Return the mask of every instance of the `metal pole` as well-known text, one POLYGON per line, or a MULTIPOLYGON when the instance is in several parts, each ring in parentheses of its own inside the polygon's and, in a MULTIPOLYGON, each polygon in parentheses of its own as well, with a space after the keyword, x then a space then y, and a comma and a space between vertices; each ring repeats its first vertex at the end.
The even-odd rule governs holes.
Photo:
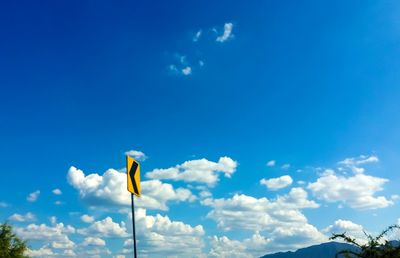
POLYGON ((132 216, 133 232, 133 238, 134 254, 134 258, 137 258, 136 244, 136 240, 135 225, 135 221, 134 204, 134 196, 131 192, 131 200, 132 204, 131 206, 132 212, 132 216))

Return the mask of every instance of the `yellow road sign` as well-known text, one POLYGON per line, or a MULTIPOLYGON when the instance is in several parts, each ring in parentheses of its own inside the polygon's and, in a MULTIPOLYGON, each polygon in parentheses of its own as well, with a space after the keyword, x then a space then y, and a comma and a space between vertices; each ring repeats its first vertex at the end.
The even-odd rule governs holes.
POLYGON ((140 182, 140 164, 130 156, 127 156, 127 184, 127 190, 132 193, 139 197, 140 197, 141 193, 140 182))

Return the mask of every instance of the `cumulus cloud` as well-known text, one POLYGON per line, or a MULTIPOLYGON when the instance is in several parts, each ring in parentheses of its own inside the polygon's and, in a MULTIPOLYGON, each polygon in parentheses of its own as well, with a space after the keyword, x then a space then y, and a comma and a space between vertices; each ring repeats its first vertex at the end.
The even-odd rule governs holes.
POLYGON ((285 175, 277 178, 265 179, 261 179, 260 182, 261 185, 265 185, 268 189, 273 190, 278 190, 286 187, 292 184, 293 182, 292 178, 288 175, 285 175))
POLYGON ((8 220, 20 222, 32 221, 36 220, 36 218, 34 214, 30 212, 29 212, 24 215, 23 215, 16 213, 10 216, 8 220))
POLYGON ((152 171, 147 173, 146 176, 153 179, 169 179, 177 181, 194 182, 206 184, 209 186, 214 186, 219 180, 219 175, 222 174, 229 179, 236 170, 237 166, 237 162, 232 159, 228 157, 220 157, 218 162, 213 162, 206 159, 193 160, 187 161, 182 164, 170 168, 164 169, 155 169, 152 171))
POLYGON ((82 215, 80 218, 83 222, 87 223, 91 223, 94 222, 94 217, 92 216, 90 216, 86 214, 82 215))
POLYGON ((8 207, 8 204, 5 202, 0 202, 0 208, 4 208, 8 207))
POLYGON ((87 228, 78 229, 77 232, 80 234, 87 236, 111 237, 115 237, 119 238, 127 237, 128 235, 124 221, 119 224, 114 222, 113 221, 111 217, 107 217, 103 220, 94 222, 94 223, 87 228))
MULTIPOLYGON (((107 170, 103 175, 93 174, 85 175, 83 171, 71 166, 68 172, 67 178, 69 183, 76 189, 79 191, 79 195, 82 201, 90 207, 100 206, 106 208, 112 206, 130 206, 131 202, 130 194, 127 190, 127 175, 112 169, 107 170)), ((173 201, 178 202, 186 201, 191 202, 197 198, 192 194, 190 190, 183 188, 174 189, 171 184, 163 183, 158 180, 141 181, 142 197, 138 199, 135 203, 138 207, 142 207, 152 209, 168 210, 167 202, 173 201)))
POLYGON ((224 42, 233 37, 232 31, 233 29, 233 24, 231 23, 225 23, 224 25, 224 29, 223 34, 217 37, 216 40, 218 42, 224 42))
POLYGON ((366 243, 366 237, 364 233, 365 231, 362 225, 360 225, 348 220, 338 219, 340 220, 336 220, 332 225, 330 225, 321 231, 325 233, 330 237, 334 234, 337 234, 346 233, 347 236, 354 238, 357 242, 361 244, 366 243))
POLYGON ((307 218, 302 214, 300 210, 306 208, 316 208, 320 206, 313 201, 308 199, 307 192, 300 188, 292 188, 288 195, 279 196, 273 200, 265 198, 257 198, 241 194, 235 194, 232 198, 224 199, 206 199, 202 201, 203 205, 213 207, 206 217, 216 221, 218 228, 227 231, 236 229, 239 230, 247 230, 255 232, 260 231, 267 232, 269 245, 263 250, 266 252, 268 247, 271 252, 282 250, 291 250, 326 240, 327 238, 314 227, 307 222, 307 218))
POLYGON ((219 257, 226 258, 235 257, 242 258, 259 257, 265 254, 278 252, 281 251, 295 250, 302 247, 307 246, 325 241, 327 238, 323 235, 314 227, 308 224, 307 224, 299 228, 290 228, 283 230, 279 228, 275 231, 268 233, 268 237, 262 235, 258 232, 256 232, 249 238, 238 240, 229 239, 228 237, 224 236, 219 237, 215 236, 212 237, 210 242, 211 248, 208 257, 219 257))
POLYGON ((82 245, 85 246, 105 246, 106 244, 106 243, 103 239, 96 237, 86 237, 83 242, 82 245))
MULTIPOLYGON (((142 256, 159 257, 173 257, 177 256, 182 257, 196 257, 201 255, 204 246, 203 239, 202 239, 205 233, 202 225, 192 226, 179 221, 173 221, 167 216, 163 216, 159 214, 152 216, 146 214, 146 210, 140 208, 135 212, 136 226, 138 234, 138 240, 141 245, 141 249, 140 251, 142 256)), ((124 246, 128 248, 132 246, 132 242, 129 240, 125 242, 124 246)))
POLYGON ((330 202, 339 202, 356 209, 375 209, 388 207, 394 203, 383 196, 375 196, 376 192, 383 190, 383 186, 388 180, 383 178, 375 177, 363 174, 356 174, 353 176, 347 177, 335 174, 335 172, 327 169, 317 181, 309 184, 308 187, 318 199, 330 202))
POLYGON ((30 193, 27 198, 27 201, 32 202, 38 201, 37 200, 40 194, 40 192, 38 189, 37 191, 30 193))
POLYGON ((29 249, 26 251, 26 255, 28 255, 30 257, 48 257, 55 256, 55 254, 52 250, 52 249, 47 246, 44 246, 39 249, 35 250, 31 249, 29 249))
POLYGON ((59 223, 53 226, 48 226, 44 224, 36 225, 38 224, 30 224, 26 227, 25 228, 19 227, 16 228, 16 233, 23 238, 30 240, 50 240, 57 239, 65 234, 70 234, 75 233, 75 228, 69 225, 65 226, 64 225, 63 223, 59 223))
POLYGON ((251 196, 235 194, 232 198, 224 199, 215 199, 209 198, 202 201, 202 204, 214 208, 208 213, 207 217, 216 221, 219 228, 225 230, 240 229, 244 229, 256 231, 263 229, 267 230, 286 223, 307 223, 306 217, 301 213, 299 209, 308 208, 316 208, 319 206, 315 202, 307 199, 307 193, 301 188, 293 188, 289 194, 279 197, 274 200, 270 200, 266 198, 256 198, 251 196))
POLYGON ((148 158, 143 152, 135 150, 128 150, 130 151, 126 151, 125 154, 126 155, 133 157, 135 160, 140 161, 144 161, 148 158))
POLYGON ((16 234, 22 238, 28 240, 43 241, 50 244, 42 250, 40 249, 36 252, 43 252, 47 250, 50 245, 54 249, 70 249, 74 247, 75 243, 69 239, 68 235, 75 233, 75 228, 69 225, 65 226, 63 223, 59 223, 52 226, 48 226, 44 224, 36 225, 38 224, 30 224, 26 227, 16 227, 15 230, 16 234))
POLYGON ((291 165, 289 164, 284 164, 280 167, 285 170, 289 169, 291 165))
POLYGON ((239 258, 249 258, 253 257, 252 254, 251 254, 247 252, 245 244, 240 241, 236 240, 232 240, 225 236, 220 237, 214 236, 210 239, 211 249, 209 253, 209 257, 228 258, 232 257, 239 258))

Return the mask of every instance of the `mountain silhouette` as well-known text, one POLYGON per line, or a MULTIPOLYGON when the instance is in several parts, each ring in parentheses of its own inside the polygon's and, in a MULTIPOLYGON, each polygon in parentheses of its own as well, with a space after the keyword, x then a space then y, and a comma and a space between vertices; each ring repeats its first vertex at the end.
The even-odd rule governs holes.
MULTIPOLYGON (((359 249, 353 245, 345 243, 333 242, 328 242, 321 244, 299 249, 296 251, 280 252, 263 256, 260 258, 334 258, 339 251, 344 250, 349 250, 357 252, 359 249)), ((345 256, 338 256, 342 258, 345 256)))

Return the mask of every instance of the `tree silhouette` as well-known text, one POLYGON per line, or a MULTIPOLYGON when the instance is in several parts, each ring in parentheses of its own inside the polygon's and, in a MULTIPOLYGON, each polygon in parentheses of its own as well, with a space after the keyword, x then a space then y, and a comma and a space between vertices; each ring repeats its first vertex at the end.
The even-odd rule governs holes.
POLYGON ((24 258, 28 257, 24 254, 27 249, 27 247, 26 242, 17 237, 13 232, 12 227, 12 226, 6 223, 0 225, 0 257, 3 258, 24 258))
POLYGON ((341 234, 334 234, 329 240, 341 239, 350 244, 356 246, 359 250, 358 252, 350 250, 342 250, 336 254, 336 258, 342 255, 346 258, 400 258, 400 243, 397 241, 389 241, 386 239, 382 241, 384 237, 391 231, 396 229, 400 229, 400 225, 392 225, 380 233, 378 236, 374 237, 364 232, 368 239, 368 242, 365 244, 359 244, 355 239, 350 237, 346 235, 346 232, 341 234))

